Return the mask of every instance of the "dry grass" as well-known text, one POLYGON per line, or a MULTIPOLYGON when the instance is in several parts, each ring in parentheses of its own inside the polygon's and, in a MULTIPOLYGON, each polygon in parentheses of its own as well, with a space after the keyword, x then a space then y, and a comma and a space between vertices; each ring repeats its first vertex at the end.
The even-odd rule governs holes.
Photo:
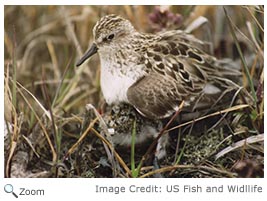
POLYGON ((214 6, 171 6, 169 11, 175 14, 179 22, 174 24, 170 23, 166 26, 160 22, 152 24, 149 20, 149 14, 154 12, 155 6, 5 6, 5 73, 5 177, 150 177, 157 175, 168 177, 263 177, 263 139, 264 95, 263 84, 264 80, 263 69, 264 30, 263 25, 264 10, 262 6, 226 6, 226 15, 222 7, 214 6), (100 119, 86 119, 85 104, 90 103, 100 110, 104 101, 101 93, 99 81, 99 61, 97 56, 93 57, 88 63, 80 68, 75 68, 75 63, 92 41, 92 28, 99 17, 111 13, 120 14, 131 21, 138 30, 146 32, 152 32, 170 28, 191 29, 196 36, 210 44, 209 51, 217 57, 222 58, 226 57, 238 60, 243 57, 241 64, 243 76, 242 85, 253 96, 253 101, 248 102, 237 94, 234 104, 215 112, 181 124, 175 125, 168 129, 172 142, 169 148, 167 157, 160 163, 160 167, 154 170, 150 163, 143 163, 142 159, 148 148, 143 153, 136 149, 135 162, 140 170, 132 176, 129 150, 115 148, 94 128, 100 119), (92 149, 90 142, 92 135, 97 135, 97 150, 92 149), (205 17, 193 24, 201 16, 205 17))

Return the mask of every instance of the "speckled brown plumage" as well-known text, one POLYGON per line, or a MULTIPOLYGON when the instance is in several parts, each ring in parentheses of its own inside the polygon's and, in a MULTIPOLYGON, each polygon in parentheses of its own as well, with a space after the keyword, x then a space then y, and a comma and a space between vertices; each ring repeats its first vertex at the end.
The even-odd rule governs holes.
POLYGON ((178 107, 181 102, 185 102, 184 110, 190 111, 205 107, 209 107, 222 98, 222 94, 236 90, 239 86, 235 82, 240 74, 237 70, 223 66, 212 56, 206 53, 203 49, 204 43, 191 35, 179 30, 168 31, 155 34, 138 33, 128 20, 116 15, 107 15, 99 20, 93 29, 94 39, 94 44, 77 64, 80 65, 89 57, 98 51, 101 62, 101 86, 104 97, 108 104, 117 104, 123 102, 131 104, 144 116, 153 119, 160 119, 170 116, 178 107))

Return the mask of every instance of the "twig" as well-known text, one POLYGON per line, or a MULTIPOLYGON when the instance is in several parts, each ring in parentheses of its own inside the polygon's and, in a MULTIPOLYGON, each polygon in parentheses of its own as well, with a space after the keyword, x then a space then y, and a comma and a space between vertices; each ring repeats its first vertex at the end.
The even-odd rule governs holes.
POLYGON ((264 141, 264 134, 259 134, 255 136, 251 136, 245 139, 239 141, 233 144, 232 144, 221 151, 215 155, 215 160, 219 159, 219 158, 228 153, 241 147, 242 147, 247 144, 250 144, 258 142, 264 141))
POLYGON ((178 115, 179 113, 180 115, 181 109, 182 109, 184 105, 184 101, 183 100, 179 106, 178 110, 176 112, 165 126, 160 132, 159 134, 149 147, 145 154, 142 158, 138 167, 139 171, 140 170, 142 166, 145 161, 156 145, 158 141, 162 135, 167 133, 166 130, 173 121, 178 115))
POLYGON ((232 112, 233 111, 246 108, 250 107, 250 105, 244 104, 240 105, 237 105, 230 108, 228 108, 224 110, 216 112, 213 113, 196 119, 191 121, 186 122, 177 126, 171 128, 165 131, 165 133, 166 133, 179 128, 182 127, 183 127, 192 123, 203 120, 210 117, 220 115, 224 113, 232 112))

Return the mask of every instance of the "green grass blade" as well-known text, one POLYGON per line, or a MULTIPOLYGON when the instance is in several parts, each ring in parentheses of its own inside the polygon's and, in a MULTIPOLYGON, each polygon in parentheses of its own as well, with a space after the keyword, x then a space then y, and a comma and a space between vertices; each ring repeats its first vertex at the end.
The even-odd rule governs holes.
POLYGON ((132 133, 131 148, 131 167, 132 175, 133 177, 137 177, 138 175, 138 173, 135 168, 135 147, 136 131, 136 120, 134 120, 133 124, 132 133))
POLYGON ((225 8, 223 6, 224 10, 228 24, 236 46, 240 56, 244 69, 245 73, 249 83, 250 89, 254 100, 254 104, 256 107, 257 99, 256 93, 255 91, 253 82, 249 72, 248 66, 247 65, 243 54, 237 38, 235 33, 233 24, 225 8))

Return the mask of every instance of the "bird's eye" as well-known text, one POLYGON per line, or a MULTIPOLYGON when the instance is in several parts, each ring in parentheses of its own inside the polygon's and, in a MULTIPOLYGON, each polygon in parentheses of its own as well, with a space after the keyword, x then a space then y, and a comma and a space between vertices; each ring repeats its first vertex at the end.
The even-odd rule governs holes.
POLYGON ((112 40, 114 38, 114 34, 111 34, 107 36, 108 41, 109 40, 112 40))

